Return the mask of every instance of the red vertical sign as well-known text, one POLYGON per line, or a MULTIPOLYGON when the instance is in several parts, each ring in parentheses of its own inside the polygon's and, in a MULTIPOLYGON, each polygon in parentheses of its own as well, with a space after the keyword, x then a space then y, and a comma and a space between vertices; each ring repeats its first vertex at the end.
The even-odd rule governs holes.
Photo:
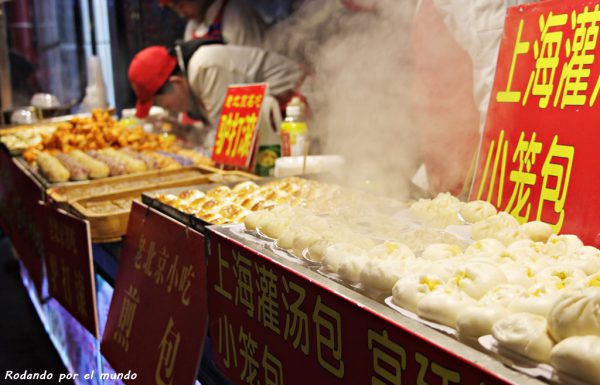
POLYGON ((89 222, 68 214, 63 211, 41 204, 41 229, 43 233, 44 254, 45 258, 49 293, 89 331, 97 338, 99 337, 96 298, 96 292, 89 222))
POLYGON ((199 365, 207 326, 206 271, 204 255, 204 236, 138 202, 134 202, 122 251, 115 288, 101 345, 101 351, 118 373, 130 373, 131 383, 166 385, 170 384, 185 385, 194 383, 199 365))
POLYGON ((40 224, 39 207, 38 202, 43 199, 43 189, 24 168, 13 159, 10 163, 10 180, 4 182, 12 185, 6 201, 8 205, 6 212, 9 224, 11 241, 19 257, 23 262, 27 269, 39 293, 41 293, 43 278, 44 278, 43 263, 42 235, 39 224, 40 224))
POLYGON ((213 358, 220 370, 233 382, 242 384, 303 385, 309 382, 325 384, 506 384, 510 382, 472 362, 401 326, 390 319, 292 269, 235 241, 222 233, 222 228, 215 228, 206 233, 209 241, 208 274, 210 329, 213 358))
POLYGON ((600 124, 600 101, 597 97, 600 89, 600 58, 597 58, 600 17, 599 1, 561 1, 556 0, 509 8, 501 41, 496 73, 476 175, 470 197, 474 199, 483 199, 510 213, 522 222, 540 220, 552 225, 555 232, 578 234, 586 243, 600 245, 600 217, 595 213, 600 207, 600 179, 593 176, 593 166, 598 157, 600 143, 595 131, 600 124))
POLYGON ((3 183, 0 183, 0 225, 5 232, 10 236, 10 224, 8 219, 9 199, 12 193, 13 184, 8 181, 11 181, 12 160, 10 154, 4 149, 0 148, 0 179, 3 183))
POLYGON ((256 85, 229 86, 222 108, 213 149, 212 160, 219 164, 236 167, 248 168, 254 151, 261 108, 267 88, 266 84, 254 84, 256 85))

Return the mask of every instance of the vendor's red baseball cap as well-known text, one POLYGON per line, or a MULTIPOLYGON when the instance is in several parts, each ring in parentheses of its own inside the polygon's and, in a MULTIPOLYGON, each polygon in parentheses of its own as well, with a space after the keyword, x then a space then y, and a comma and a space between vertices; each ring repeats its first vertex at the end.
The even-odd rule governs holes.
POLYGON ((136 110, 136 116, 140 118, 145 118, 148 114, 153 102, 154 97, 156 93, 165 83, 169 78, 177 64, 176 58, 170 54, 166 47, 162 46, 151 46, 140 51, 133 59, 130 65, 128 75, 131 85, 137 97, 136 110))
POLYGON ((173 0, 159 0, 159 2, 160 6, 164 6, 169 4, 172 3, 173 0))

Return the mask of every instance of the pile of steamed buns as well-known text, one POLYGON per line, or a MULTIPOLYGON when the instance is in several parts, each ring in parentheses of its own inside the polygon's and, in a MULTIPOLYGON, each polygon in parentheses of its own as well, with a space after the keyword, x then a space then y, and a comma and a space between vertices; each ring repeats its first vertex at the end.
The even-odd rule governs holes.
POLYGON ((322 265, 320 269, 350 285, 379 296, 391 294, 394 304, 423 318, 456 329, 460 338, 471 339, 490 334, 494 336, 500 347, 539 362, 550 363, 558 370, 594 384, 600 384, 600 249, 586 245, 575 235, 554 235, 550 225, 537 221, 521 224, 508 213, 499 212, 489 203, 482 201, 462 202, 446 192, 433 199, 422 199, 412 204, 404 217, 374 210, 344 208, 324 214, 303 208, 281 205, 269 210, 253 212, 245 220, 245 227, 274 239, 277 246, 287 250, 299 258, 307 258, 322 265), (470 231, 470 240, 447 228, 454 225, 470 231))

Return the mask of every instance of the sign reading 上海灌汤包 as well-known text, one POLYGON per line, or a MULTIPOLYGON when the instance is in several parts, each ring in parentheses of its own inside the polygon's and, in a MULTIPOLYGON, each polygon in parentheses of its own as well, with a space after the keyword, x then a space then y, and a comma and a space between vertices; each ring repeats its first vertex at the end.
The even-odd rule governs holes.
POLYGON ((600 180, 594 176, 593 167, 599 148, 595 131, 600 124, 600 102, 598 95, 600 88, 600 57, 597 58, 600 9, 598 2, 582 1, 547 1, 528 5, 510 8, 507 14, 499 52, 496 72, 478 164, 470 198, 486 200, 517 218, 521 223, 536 220, 550 224, 555 233, 573 233, 579 235, 587 244, 597 244, 600 240, 600 220, 594 209, 600 205, 600 180))

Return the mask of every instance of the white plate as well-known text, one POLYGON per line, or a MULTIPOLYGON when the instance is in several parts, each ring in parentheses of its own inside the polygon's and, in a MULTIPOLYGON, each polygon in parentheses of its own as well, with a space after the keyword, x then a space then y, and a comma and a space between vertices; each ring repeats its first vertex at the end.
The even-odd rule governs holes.
POLYGON ((298 264, 302 264, 304 263, 303 259, 297 257, 288 250, 278 247, 275 243, 271 243, 267 246, 273 253, 280 257, 289 261, 291 261, 298 264))
POLYGON ((320 268, 316 270, 317 273, 323 276, 328 278, 337 283, 344 285, 348 285, 349 283, 342 279, 338 274, 330 272, 323 267, 322 265, 320 268))
POLYGON ((590 385, 569 375, 558 371, 550 365, 545 363, 541 363, 530 359, 512 351, 500 347, 498 342, 493 335, 486 335, 479 338, 480 345, 489 351, 501 357, 504 364, 513 369, 529 376, 542 379, 556 384, 573 385, 590 385))
POLYGON ((255 243, 265 244, 266 243, 254 230, 250 230, 246 229, 244 225, 237 224, 230 227, 231 231, 241 238, 248 241, 255 243))
POLYGON ((258 236, 262 239, 267 241, 274 242, 277 240, 275 239, 270 237, 262 233, 260 229, 258 228, 255 230, 258 236))
POLYGON ((431 328, 453 337, 457 338, 458 334, 457 330, 448 326, 437 323, 432 321, 426 320, 420 317, 416 314, 397 305, 393 302, 393 298, 394 297, 390 296, 385 299, 385 303, 391 308, 408 318, 414 320, 423 324, 431 328))
POLYGON ((322 266, 322 264, 313 260, 310 259, 309 254, 310 256, 309 249, 307 248, 305 248, 302 253, 302 257, 304 261, 305 262, 310 266, 322 266))

